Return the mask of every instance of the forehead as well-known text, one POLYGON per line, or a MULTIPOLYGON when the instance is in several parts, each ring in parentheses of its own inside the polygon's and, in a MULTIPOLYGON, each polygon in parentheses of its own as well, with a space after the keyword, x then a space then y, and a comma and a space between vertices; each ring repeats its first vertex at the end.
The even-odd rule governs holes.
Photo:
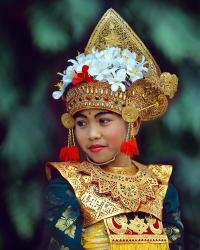
POLYGON ((119 116, 121 116, 111 111, 103 109, 87 109, 89 110, 84 110, 76 113, 74 116, 74 118, 78 117, 82 115, 86 117, 96 117, 98 115, 109 114, 119 116))
POLYGON ((105 110, 101 109, 103 110, 99 109, 101 110, 93 109, 87 109, 89 110, 85 110, 78 112, 81 114, 88 115, 92 116, 93 115, 99 114, 97 113, 107 112, 112 113, 107 110, 105 110))

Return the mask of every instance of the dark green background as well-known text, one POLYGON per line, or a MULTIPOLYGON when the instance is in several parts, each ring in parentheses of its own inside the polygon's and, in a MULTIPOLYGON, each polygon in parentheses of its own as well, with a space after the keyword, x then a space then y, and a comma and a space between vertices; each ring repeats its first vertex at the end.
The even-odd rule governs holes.
POLYGON ((185 237, 186 249, 191 250, 200 249, 200 149, 200 110, 199 106, 200 92, 200 5, 198 0, 170 0, 166 1, 158 0, 143 1, 139 0, 108 1, 98 0, 70 0, 28 1, 0 0, 0 133, 1 145, 0 150, 1 162, 0 177, 1 198, 0 209, 0 249, 12 250, 17 249, 37 249, 40 242, 43 225, 43 204, 44 192, 47 182, 44 170, 45 161, 57 161, 59 148, 65 144, 66 138, 66 132, 60 122, 60 116, 65 110, 62 102, 53 100, 51 96, 55 84, 60 78, 57 74, 65 69, 67 60, 76 56, 78 50, 82 52, 96 23, 108 8, 113 7, 131 26, 150 50, 162 71, 168 71, 179 76, 179 89, 176 97, 172 102, 166 115, 160 120, 143 124, 138 140, 141 153, 139 161, 146 163, 168 163, 174 165, 174 171, 171 179, 179 192, 182 218, 185 226, 185 237))

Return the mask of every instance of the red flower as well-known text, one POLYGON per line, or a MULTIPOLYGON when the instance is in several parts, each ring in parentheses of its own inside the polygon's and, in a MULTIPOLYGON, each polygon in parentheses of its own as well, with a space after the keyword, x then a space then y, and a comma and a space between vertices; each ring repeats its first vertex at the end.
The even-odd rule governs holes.
POLYGON ((80 73, 75 73, 72 80, 72 84, 75 85, 80 84, 82 82, 94 82, 95 80, 90 76, 89 76, 88 72, 89 66, 87 65, 83 65, 82 68, 82 72, 80 73))

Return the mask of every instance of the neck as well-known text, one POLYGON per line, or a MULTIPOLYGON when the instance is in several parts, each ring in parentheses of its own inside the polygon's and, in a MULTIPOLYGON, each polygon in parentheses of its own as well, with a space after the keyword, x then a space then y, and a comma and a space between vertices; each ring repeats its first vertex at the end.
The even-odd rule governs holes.
POLYGON ((104 171, 112 172, 113 173, 129 175, 134 175, 138 172, 138 168, 134 162, 135 161, 132 161, 130 157, 125 156, 124 154, 120 154, 118 153, 111 159, 106 162, 100 163, 93 162, 90 158, 87 157, 88 162, 89 162, 96 166, 100 166, 104 171))
POLYGON ((105 162, 99 163, 95 162, 92 160, 87 156, 87 161, 91 163, 96 166, 104 166, 109 164, 115 161, 116 159, 116 155, 117 157, 118 153, 116 153, 113 158, 105 162))
POLYGON ((105 167, 124 167, 124 168, 132 166, 132 162, 131 158, 126 156, 126 155, 120 153, 116 153, 118 154, 115 154, 113 158, 105 162, 101 162, 99 163, 95 162, 92 160, 87 156, 87 161, 91 163, 96 166, 99 166, 104 168, 105 167))

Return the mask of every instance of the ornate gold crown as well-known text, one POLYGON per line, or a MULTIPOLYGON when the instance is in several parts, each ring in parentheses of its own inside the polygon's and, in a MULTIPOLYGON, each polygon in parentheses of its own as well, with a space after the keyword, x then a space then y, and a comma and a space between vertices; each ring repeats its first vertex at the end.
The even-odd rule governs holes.
POLYGON ((165 72, 161 74, 159 67, 148 50, 142 42, 129 26, 113 9, 109 9, 103 16, 97 25, 93 32, 85 49, 85 54, 89 55, 94 48, 100 51, 113 47, 123 49, 121 50, 127 49, 137 55, 137 60, 140 61, 144 57, 147 62, 148 72, 145 72, 143 78, 137 80, 126 88, 126 92, 119 89, 112 91, 110 84, 100 81, 89 82, 89 80, 72 87, 68 90, 64 99, 66 103, 67 111, 72 115, 81 110, 94 108, 95 109, 106 109, 121 114, 125 121, 130 122, 134 121, 139 115, 143 121, 153 120, 164 114, 168 106, 168 99, 173 97, 177 89, 178 80, 176 75, 165 72))

